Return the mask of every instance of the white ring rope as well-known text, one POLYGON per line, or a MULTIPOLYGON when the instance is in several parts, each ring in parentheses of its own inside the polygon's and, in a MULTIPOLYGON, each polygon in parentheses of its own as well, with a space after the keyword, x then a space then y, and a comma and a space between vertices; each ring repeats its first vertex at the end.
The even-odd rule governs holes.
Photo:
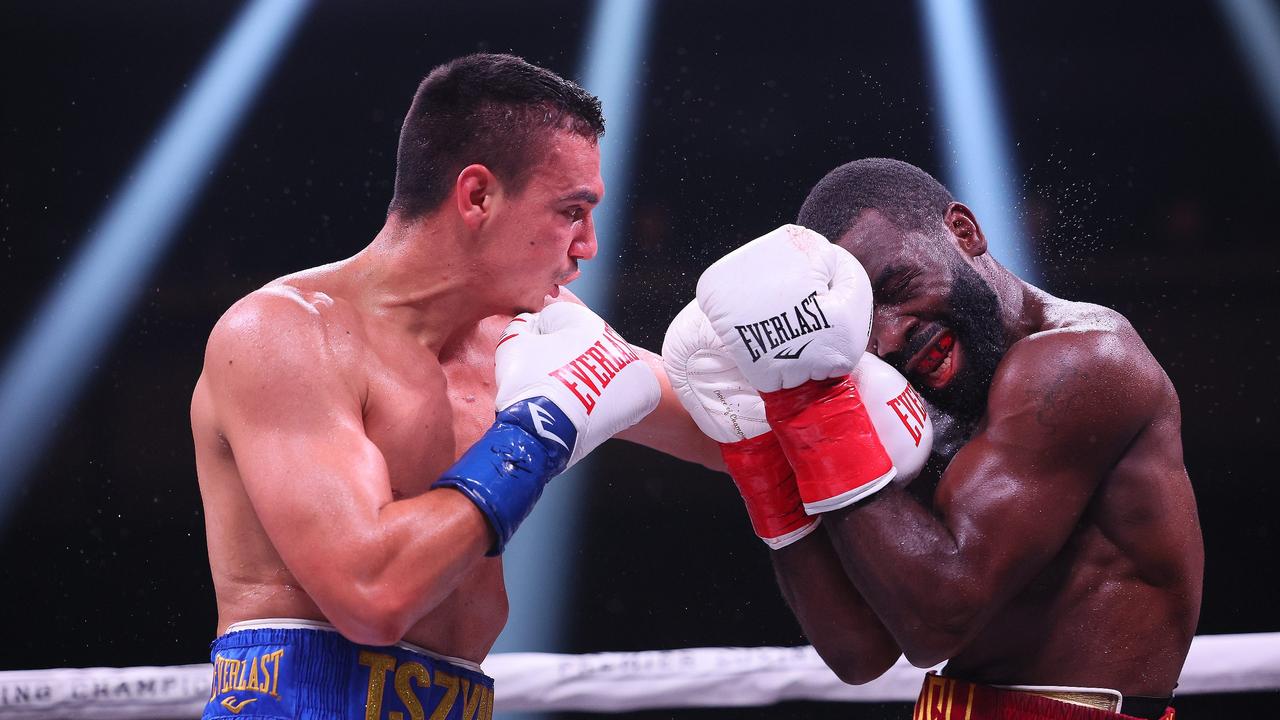
MULTIPOLYGON (((713 648, 574 655, 535 653, 495 654, 485 661, 484 668, 496 681, 495 708, 500 711, 566 711, 613 712, 652 708, 758 706, 789 700, 885 702, 915 700, 924 672, 901 660, 883 676, 860 687, 843 684, 824 664, 811 647, 799 647, 713 648)), ((211 665, 199 664, 183 666, 33 670, 0 672, 0 718, 5 720, 67 718, 137 719, 198 718, 209 695, 211 665)), ((1178 695, 1273 690, 1280 689, 1280 632, 1195 637, 1180 680, 1178 695)))

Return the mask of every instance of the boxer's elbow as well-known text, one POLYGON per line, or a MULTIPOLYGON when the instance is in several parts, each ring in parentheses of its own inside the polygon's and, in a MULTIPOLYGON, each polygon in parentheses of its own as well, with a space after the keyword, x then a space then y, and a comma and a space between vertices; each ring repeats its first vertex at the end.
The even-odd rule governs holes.
POLYGON ((950 659, 955 653, 950 644, 941 642, 927 643, 911 642, 913 643, 904 643, 903 653, 908 662, 915 667, 924 669, 931 668, 950 659))
POLYGON ((332 623, 344 637, 357 644, 376 646, 392 645, 401 640, 406 634, 416 618, 415 603, 397 588, 387 583, 372 583, 352 582, 331 609, 325 611, 332 623))
POLYGON ((820 650, 818 651, 824 662, 841 681, 850 685, 859 685, 867 683, 881 676, 896 662, 898 655, 896 649, 890 653, 865 653, 841 651, 820 650))
POLYGON ((911 631, 905 633, 899 638, 904 655, 911 664, 920 668, 928 668, 950 659, 959 653, 971 635, 971 616, 952 613, 926 620, 911 631))
POLYGON ((405 631, 392 621, 388 619, 370 618, 357 618, 342 622, 334 621, 334 626, 343 637, 355 644, 378 647, 394 645, 404 637, 405 631))
POLYGON ((390 645, 401 640, 416 618, 418 611, 416 599, 410 596, 409 583, 396 581, 388 575, 386 563, 380 561, 377 547, 353 542, 349 549, 324 554, 327 561, 319 572, 303 578, 304 586, 327 620, 345 637, 355 643, 376 646, 390 645))
POLYGON ((939 592, 924 603, 910 628, 897 634, 904 655, 913 666, 927 669, 950 659, 959 653, 977 629, 982 605, 976 599, 971 603, 958 596, 939 592))
POLYGON ((855 632, 833 637, 830 633, 810 634, 810 640, 815 650, 827 666, 842 682, 852 685, 860 685, 872 681, 885 673, 900 657, 901 651, 891 634, 882 626, 860 628, 855 632))

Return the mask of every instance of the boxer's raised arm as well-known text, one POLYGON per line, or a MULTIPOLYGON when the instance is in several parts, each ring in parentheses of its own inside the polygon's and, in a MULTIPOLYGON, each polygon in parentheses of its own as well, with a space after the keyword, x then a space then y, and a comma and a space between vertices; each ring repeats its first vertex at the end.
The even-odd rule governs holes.
MULTIPOLYGON (((780 587, 803 630, 825 662, 843 681, 862 684, 882 674, 901 655, 891 636, 870 610, 845 574, 828 538, 804 511, 792 468, 764 417, 764 401, 749 386, 696 303, 689 303, 671 323, 662 347, 666 374, 678 399, 696 424, 696 431, 717 442, 729 472, 741 494, 754 530, 770 549, 780 587)), ((872 391, 873 396, 900 393, 907 382, 894 374, 889 386, 872 391)), ((870 382, 882 377, 873 369, 865 375, 870 382)))
POLYGON ((1086 508, 1099 482, 1149 421, 1164 376, 1143 346, 1119 340, 1113 332, 1049 333, 1022 341, 1010 350, 993 380, 985 426, 951 461, 934 495, 935 513, 898 488, 889 488, 862 502, 826 515, 827 527, 847 573, 915 665, 926 667, 953 656, 1062 549, 1086 508))
POLYGON ((783 595, 809 641, 830 669, 843 681, 850 684, 863 684, 880 676, 896 662, 901 653, 893 637, 850 581, 826 533, 819 530, 791 544, 771 552, 776 578, 783 595))
POLYGON ((640 357, 655 373, 661 388, 661 398, 657 407, 644 420, 620 434, 616 437, 644 445, 681 459, 699 464, 715 470, 724 470, 725 466, 717 443, 700 431, 674 392, 664 370, 661 356, 639 347, 633 346, 640 357))
POLYGON ((436 491, 393 503, 386 464, 380 450, 366 437, 362 416, 363 389, 352 366, 360 359, 343 329, 330 323, 325 314, 284 291, 256 293, 232 308, 214 328, 206 353, 203 381, 209 384, 221 430, 229 443, 239 474, 256 514, 286 566, 326 616, 350 640, 379 646, 400 640, 407 628, 450 593, 493 541, 488 524, 472 503, 456 492, 436 491))

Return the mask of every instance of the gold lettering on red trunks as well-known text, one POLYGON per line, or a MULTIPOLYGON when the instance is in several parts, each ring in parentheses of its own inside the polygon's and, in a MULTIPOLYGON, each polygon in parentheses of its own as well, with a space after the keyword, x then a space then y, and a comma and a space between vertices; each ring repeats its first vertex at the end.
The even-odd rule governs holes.
POLYGON ((281 649, 272 652, 252 656, 246 659, 225 658, 221 654, 215 655, 212 690, 210 700, 221 694, 232 692, 252 692, 271 695, 279 700, 278 681, 280 670, 280 664, 285 651, 281 649))
POLYGON ((613 331, 611 327, 606 326, 603 338, 595 342, 581 354, 567 364, 550 372, 550 376, 560 381, 581 402, 588 415, 592 412, 600 395, 622 369, 639 358, 635 350, 613 331))
MULTIPOLYGON (((394 682, 396 693, 408 712, 411 720, 424 720, 425 716, 422 706, 410 683, 415 680, 418 687, 430 690, 431 682, 429 672, 421 663, 410 661, 399 666, 396 670, 394 682)), ((403 712, 390 712, 387 720, 403 720, 403 712)))
POLYGON ((954 689, 954 681, 949 680, 935 675, 928 675, 925 680, 921 695, 917 704, 915 720, 950 720, 945 713, 946 701, 949 695, 954 689))
POLYGON ((924 423, 927 418, 927 412, 922 399, 917 392, 911 385, 907 384, 901 393, 886 403, 896 414, 912 438, 917 447, 921 443, 924 423))
POLYGON ((381 720, 382 699, 385 688, 387 673, 397 665, 395 659, 392 655, 362 650, 358 657, 358 663, 370 668, 365 715, 365 720, 381 720))
POLYGON ((959 705, 956 702, 957 681, 935 675, 927 675, 914 711, 913 720, 972 720, 972 715, 975 686, 970 684, 959 705))

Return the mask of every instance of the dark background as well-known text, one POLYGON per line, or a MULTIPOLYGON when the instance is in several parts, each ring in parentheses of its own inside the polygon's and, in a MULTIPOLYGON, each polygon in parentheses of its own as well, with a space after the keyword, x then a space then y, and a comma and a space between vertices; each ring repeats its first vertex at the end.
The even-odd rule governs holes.
MULTIPOLYGON (((592 5, 586 2, 488 3, 483 9, 424 2, 319 2, 308 15, 134 310, 0 529, 0 668, 188 663, 205 660, 215 618, 186 410, 210 326, 235 299, 285 272, 349 256, 380 228, 390 193, 398 126, 418 80, 435 64, 472 50, 509 51, 575 77, 592 5)), ((1179 3, 989 3, 984 11, 1015 150, 1025 217, 1047 291, 1116 308, 1130 318, 1170 375, 1182 398, 1186 460, 1199 500, 1208 557, 1200 634, 1280 631, 1275 605, 1278 488, 1272 465, 1276 419, 1280 261, 1275 236, 1280 148, 1215 2, 1179 3)), ((699 268, 742 241, 793 218, 808 188, 832 166, 861 156, 895 156, 946 176, 915 4, 667 2, 658 6, 646 61, 631 194, 606 200, 626 216, 620 236, 600 238, 601 251, 621 257, 614 324, 632 341, 657 350, 668 321, 691 295, 699 268)), ((6 355, 210 49, 239 9, 236 3, 14 1, 0 8, 0 72, 4 72, 0 214, 0 351, 6 355)), ((571 635, 558 650, 574 652, 805 642, 773 584, 765 548, 753 535, 729 480, 632 445, 614 444, 601 450, 578 559, 571 635)), ((633 717, 906 717, 905 706, 792 704, 754 710, 637 713, 633 717)), ((1220 717, 1275 700, 1258 695, 1181 698, 1180 717, 1220 717)))

